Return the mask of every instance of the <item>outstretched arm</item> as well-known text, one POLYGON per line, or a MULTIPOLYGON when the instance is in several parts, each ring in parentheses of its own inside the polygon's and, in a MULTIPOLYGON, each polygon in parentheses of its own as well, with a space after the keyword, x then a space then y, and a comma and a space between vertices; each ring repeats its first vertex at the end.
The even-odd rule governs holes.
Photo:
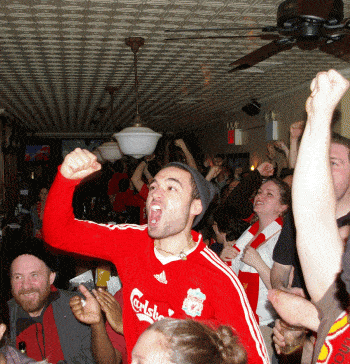
POLYGON ((311 84, 311 94, 306 103, 306 109, 308 116, 300 147, 294 176, 293 189, 293 208, 297 233, 297 246, 299 257, 309 294, 313 301, 319 301, 335 279, 341 267, 341 258, 343 250, 343 245, 338 232, 335 216, 335 199, 329 159, 329 153, 331 134, 331 120, 335 108, 349 86, 349 82, 333 69, 329 71, 318 73, 316 77, 311 84))
POLYGON ((305 327, 315 332, 317 332, 320 323, 318 315, 319 315, 318 311, 315 305, 311 302, 302 296, 280 290, 273 289, 268 291, 268 298, 273 305, 280 317, 284 320, 291 325, 305 327))
POLYGON ((180 148, 183 152, 185 156, 186 159, 186 163, 191 167, 195 169, 197 169, 197 166, 195 161, 192 155, 188 149, 183 139, 179 139, 175 140, 174 144, 180 148))

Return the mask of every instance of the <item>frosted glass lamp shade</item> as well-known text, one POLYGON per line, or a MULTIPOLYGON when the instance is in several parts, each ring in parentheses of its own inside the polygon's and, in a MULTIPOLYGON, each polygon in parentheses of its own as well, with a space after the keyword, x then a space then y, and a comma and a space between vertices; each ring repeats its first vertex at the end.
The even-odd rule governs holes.
POLYGON ((113 163, 117 160, 121 159, 123 155, 122 154, 117 143, 114 141, 110 141, 112 142, 106 142, 99 146, 94 152, 98 159, 98 161, 102 163, 106 161, 111 161, 109 162, 113 163))
POLYGON ((141 126, 134 126, 132 127, 128 127, 122 130, 121 132, 113 134, 113 137, 117 140, 121 150, 123 154, 131 156, 138 159, 144 156, 151 155, 154 151, 156 147, 157 143, 159 139, 162 135, 153 131, 149 128, 141 126))

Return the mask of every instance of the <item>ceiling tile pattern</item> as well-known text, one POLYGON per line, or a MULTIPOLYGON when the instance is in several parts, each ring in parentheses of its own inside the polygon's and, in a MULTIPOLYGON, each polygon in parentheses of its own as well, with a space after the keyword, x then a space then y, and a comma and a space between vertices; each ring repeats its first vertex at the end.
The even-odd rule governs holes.
MULTIPOLYGON (((206 32, 206 36, 225 35, 239 35, 245 38, 165 41, 166 38, 184 36, 189 34, 164 32, 169 29, 251 27, 276 26, 276 14, 280 0, 215 0, 33 0, 1 0, 0 11, 0 108, 39 135, 56 135, 64 133, 106 134, 115 132, 131 124, 135 116, 135 98, 133 56, 131 49, 125 45, 125 38, 132 36, 141 36, 146 39, 138 54, 139 98, 139 109, 143 122, 155 130, 163 132, 175 132, 205 127, 231 116, 252 98, 260 100, 291 89, 310 80, 317 71, 332 68, 343 70, 349 67, 348 63, 318 50, 306 51, 295 48, 272 57, 249 70, 229 73, 230 63, 269 42, 253 37, 258 30, 214 30, 206 32), (110 95, 105 89, 107 85, 117 87, 112 108, 110 95)), ((344 0, 344 17, 350 17, 350 0, 344 0)))

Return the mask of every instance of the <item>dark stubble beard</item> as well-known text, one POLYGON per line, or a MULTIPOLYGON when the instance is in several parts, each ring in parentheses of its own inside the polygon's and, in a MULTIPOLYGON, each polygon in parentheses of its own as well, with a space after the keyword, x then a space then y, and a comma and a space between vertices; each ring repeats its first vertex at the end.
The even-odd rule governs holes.
POLYGON ((151 238, 156 239, 162 239, 177 235, 178 234, 185 229, 189 218, 189 209, 185 212, 184 217, 181 217, 181 218, 178 225, 176 220, 168 221, 164 223, 164 225, 160 231, 152 231, 152 228, 148 228, 148 233, 151 238))

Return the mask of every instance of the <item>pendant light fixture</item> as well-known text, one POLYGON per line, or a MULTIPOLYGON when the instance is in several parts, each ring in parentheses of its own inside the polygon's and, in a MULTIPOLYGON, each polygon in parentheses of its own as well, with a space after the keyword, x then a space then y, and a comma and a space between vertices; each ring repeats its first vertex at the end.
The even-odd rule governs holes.
POLYGON ((130 37, 125 39, 126 45, 130 46, 132 51, 134 54, 135 87, 136 105, 136 114, 133 126, 125 128, 121 132, 113 134, 113 137, 117 139, 120 148, 123 154, 131 156, 135 158, 142 158, 142 157, 153 153, 159 139, 162 135, 153 131, 149 128, 146 127, 141 124, 141 118, 139 114, 138 86, 137 65, 137 53, 140 47, 144 45, 144 38, 140 37, 130 37))

